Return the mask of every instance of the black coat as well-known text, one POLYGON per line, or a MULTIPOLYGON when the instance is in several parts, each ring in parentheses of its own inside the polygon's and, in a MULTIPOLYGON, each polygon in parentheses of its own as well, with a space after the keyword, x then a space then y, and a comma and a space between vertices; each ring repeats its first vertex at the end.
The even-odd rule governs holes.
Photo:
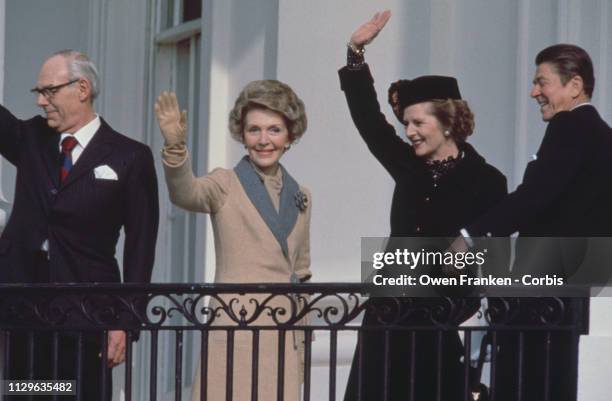
MULTIPOLYGON (((459 146, 464 155, 454 168, 435 183, 429 170, 422 159, 418 158, 410 145, 399 138, 380 110, 368 65, 359 70, 351 70, 345 67, 339 71, 341 86, 346 96, 352 118, 359 132, 370 150, 396 182, 391 211, 391 236, 424 237, 452 237, 459 234, 459 230, 499 201, 507 192, 506 179, 499 171, 490 165, 467 142, 459 146)), ((410 359, 414 358, 415 399, 422 401, 434 400, 439 383, 443 401, 463 399, 463 367, 460 360, 464 352, 457 332, 451 331, 440 332, 440 344, 435 331, 414 332, 415 349, 411 347, 410 331, 394 331, 389 338, 390 361, 384 362, 384 336, 379 332, 369 332, 362 334, 363 361, 363 400, 382 400, 384 384, 384 365, 388 366, 388 392, 390 401, 407 399, 410 392, 410 359), (437 356, 441 352, 442 367, 441 384, 436 378, 437 356)), ((358 376, 358 360, 356 352, 344 401, 357 400, 358 376)), ((417 314, 412 315, 410 319, 400 322, 404 327, 431 325, 430 318, 417 314)), ((364 326, 378 325, 377 315, 368 310, 364 317, 364 326)), ((422 298, 415 304, 432 308, 436 301, 422 298)), ((380 311, 389 300, 379 299, 372 301, 380 311)), ((409 300, 405 306, 412 307, 409 300)))
POLYGON ((118 133, 103 121, 62 185, 59 185, 60 154, 59 147, 60 134, 47 126, 45 119, 39 116, 23 121, 16 118, 0 105, 0 154, 17 167, 15 196, 12 213, 0 239, 0 282, 40 282, 41 272, 36 271, 36 262, 44 240, 49 240, 49 272, 43 272, 49 282, 121 282, 115 251, 121 228, 125 228, 125 242, 123 260, 123 282, 149 282, 153 266, 159 215, 157 182, 152 155, 148 147, 118 133), (107 165, 116 172, 118 180, 95 179, 94 168, 107 165))
POLYGON ((497 203, 507 192, 506 180, 503 174, 489 164, 467 142, 459 146, 464 153, 464 157, 453 170, 443 177, 436 186, 423 160, 416 156, 412 147, 397 135, 393 126, 388 123, 380 110, 368 65, 362 69, 354 71, 344 68, 340 70, 341 87, 345 93, 353 121, 372 154, 376 157, 394 179, 396 184, 393 196, 390 219, 392 236, 442 236, 449 237, 458 235, 460 230, 497 203))
MULTIPOLYGON (((557 113, 550 121, 535 160, 528 164, 521 184, 501 202, 467 227, 471 236, 493 235, 498 236, 519 232, 514 270, 519 276, 523 274, 546 273, 568 278, 573 274, 582 260, 581 254, 585 252, 586 244, 576 240, 568 241, 552 238, 536 239, 532 237, 563 237, 612 236, 612 186, 609 181, 612 176, 612 130, 590 104, 569 111, 557 113)), ((543 399, 546 376, 546 348, 550 350, 548 378, 552 384, 549 395, 551 400, 572 401, 576 399, 579 334, 587 331, 589 297, 564 298, 564 323, 573 325, 581 330, 570 332, 551 332, 548 339, 544 333, 527 333, 524 337, 524 379, 522 384, 526 401, 543 399)), ((501 401, 512 400, 516 391, 519 348, 516 335, 499 335, 500 348, 498 376, 498 397, 501 401)), ((509 324, 524 325, 537 323, 537 315, 533 313, 547 299, 521 298, 521 310, 509 324)), ((608 269, 609 257, 605 257, 599 269, 608 269)), ((495 305, 498 300, 492 298, 490 304, 495 305)))
POLYGON ((470 235, 477 237, 490 233, 494 236, 506 236, 518 231, 521 236, 612 236, 612 187, 609 183, 612 176, 612 130, 600 116, 593 106, 585 105, 568 112, 557 113, 550 121, 539 149, 536 155, 537 159, 530 162, 525 171, 522 183, 501 202, 466 227, 470 235))

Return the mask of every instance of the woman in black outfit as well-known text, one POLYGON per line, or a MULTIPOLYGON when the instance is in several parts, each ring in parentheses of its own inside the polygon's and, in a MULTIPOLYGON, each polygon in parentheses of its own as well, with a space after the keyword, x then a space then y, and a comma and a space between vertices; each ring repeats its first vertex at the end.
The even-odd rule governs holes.
MULTIPOLYGON (((364 46, 372 41, 389 19, 390 11, 379 13, 353 33, 348 46, 347 65, 339 71, 341 86, 345 93, 353 121, 369 149, 394 179, 396 184, 391 209, 391 237, 455 237, 463 227, 499 201, 507 192, 506 179, 497 169, 488 164, 465 139, 473 132, 474 118, 466 102, 461 99, 456 80, 452 77, 426 76, 400 82, 389 92, 389 101, 399 100, 399 109, 395 108, 394 112, 406 126, 405 133, 410 143, 403 142, 381 112, 369 68, 363 58, 364 46), (399 96, 392 96, 395 89, 399 96)), ((390 331, 388 347, 388 365, 385 370, 385 335, 380 331, 364 331, 361 340, 362 389, 358 389, 359 359, 356 351, 344 401, 358 400, 358 392, 364 401, 399 400, 431 401, 438 400, 438 391, 442 401, 463 400, 464 369, 461 360, 464 350, 457 331, 445 331, 438 337, 429 311, 443 298, 403 298, 401 304, 406 308, 411 308, 416 311, 398 323, 402 326, 432 326, 432 331, 390 331), (437 368, 442 372, 438 379, 437 368)), ((380 316, 374 310, 385 306, 398 306, 391 299, 377 298, 375 308, 366 309, 363 326, 375 326, 380 323, 380 316)), ((451 324, 458 324, 468 316, 464 314, 457 317, 451 324)))

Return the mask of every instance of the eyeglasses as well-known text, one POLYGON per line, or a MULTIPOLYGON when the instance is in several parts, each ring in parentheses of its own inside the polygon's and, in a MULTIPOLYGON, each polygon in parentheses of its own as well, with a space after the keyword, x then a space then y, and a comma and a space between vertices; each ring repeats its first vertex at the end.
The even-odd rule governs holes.
POLYGON ((30 92, 38 94, 43 96, 47 99, 52 99, 56 93, 62 88, 72 84, 79 81, 78 77, 65 83, 53 86, 49 86, 42 88, 38 88, 36 87, 31 89, 30 92))

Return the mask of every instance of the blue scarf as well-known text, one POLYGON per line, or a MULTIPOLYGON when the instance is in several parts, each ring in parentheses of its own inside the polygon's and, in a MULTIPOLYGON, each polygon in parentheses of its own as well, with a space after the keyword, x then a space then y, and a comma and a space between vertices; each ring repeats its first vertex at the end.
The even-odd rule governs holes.
POLYGON ((278 165, 282 170, 282 186, 280 197, 279 211, 277 212, 269 195, 261 179, 255 171, 247 156, 244 156, 234 169, 246 193, 264 221, 269 228, 280 245, 284 255, 289 261, 287 239, 294 227, 299 213, 294 197, 299 191, 299 186, 296 181, 292 178, 282 165, 278 165))

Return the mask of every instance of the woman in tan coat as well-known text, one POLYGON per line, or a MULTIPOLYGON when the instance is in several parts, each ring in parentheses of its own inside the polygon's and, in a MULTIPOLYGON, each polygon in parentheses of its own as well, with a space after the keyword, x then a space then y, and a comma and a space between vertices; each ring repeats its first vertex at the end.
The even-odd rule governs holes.
MULTIPOLYGON (((210 214, 214 233, 216 256, 216 283, 279 283, 302 282, 310 279, 309 226, 311 211, 309 191, 294 180, 278 161, 306 129, 307 122, 303 103, 286 84, 273 80, 250 82, 240 94, 229 116, 229 127, 233 138, 244 144, 248 154, 232 169, 217 168, 204 177, 194 177, 186 145, 186 114, 180 112, 175 95, 165 92, 157 99, 155 110, 166 143, 162 152, 167 184, 172 202, 185 209, 210 214)), ((259 400, 277 399, 279 333, 274 330, 260 330, 258 336, 258 370, 257 391, 259 400)), ((245 330, 235 330, 233 336, 232 400, 251 400, 253 355, 253 332, 245 330)), ((208 401, 226 400, 226 372, 228 333, 224 330, 211 330, 209 336, 207 373, 208 401)), ((299 332, 286 332, 284 348, 283 373, 284 400, 297 401, 300 393, 303 341, 299 332)), ((267 294, 228 295, 211 299, 210 308, 220 308, 212 325, 235 326, 238 313, 243 306, 247 312, 246 319, 252 318, 255 309, 250 299, 264 300, 267 294), (238 298, 238 304, 228 304, 231 298, 238 298)), ((290 316, 294 300, 284 295, 271 298, 268 309, 256 317, 250 326, 276 325, 268 312, 278 307, 285 308, 290 316)), ((199 400, 201 389, 199 369, 194 382, 192 400, 199 400)))

